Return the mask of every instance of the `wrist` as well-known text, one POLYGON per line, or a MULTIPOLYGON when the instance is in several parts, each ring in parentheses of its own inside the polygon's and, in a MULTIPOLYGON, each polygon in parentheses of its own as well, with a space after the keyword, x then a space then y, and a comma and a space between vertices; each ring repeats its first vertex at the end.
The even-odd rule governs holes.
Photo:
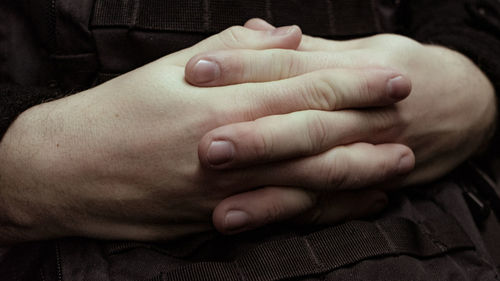
MULTIPOLYGON (((426 46, 435 54, 436 58, 442 57, 442 65, 448 66, 448 70, 442 70, 449 73, 446 82, 452 84, 452 88, 455 92, 455 99, 463 99, 462 111, 458 113, 462 116, 462 123, 468 125, 469 130, 462 132, 468 135, 471 140, 470 143, 474 148, 473 155, 481 152, 487 147, 495 132, 497 115, 497 105, 494 87, 490 80, 482 70, 470 59, 461 53, 444 47, 432 46, 426 46)), ((453 103, 453 101, 443 101, 441 102, 453 103)))
POLYGON ((51 104, 42 104, 33 107, 22 113, 9 128, 0 143, 0 243, 11 243, 42 239, 51 237, 47 231, 54 231, 56 222, 52 219, 50 214, 54 212, 54 208, 50 207, 50 194, 43 169, 49 165, 50 160, 48 156, 51 152, 47 150, 46 141, 47 135, 51 133, 47 126, 49 122, 45 122, 53 117, 54 109, 51 104))

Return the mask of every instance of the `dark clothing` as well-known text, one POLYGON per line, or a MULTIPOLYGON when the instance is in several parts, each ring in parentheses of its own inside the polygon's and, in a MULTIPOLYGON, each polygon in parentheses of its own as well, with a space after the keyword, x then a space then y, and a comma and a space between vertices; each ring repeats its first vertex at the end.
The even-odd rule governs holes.
MULTIPOLYGON (((88 88, 170 53, 190 46, 212 34, 253 17, 261 17, 276 25, 299 24, 307 34, 336 39, 345 39, 387 32, 399 33, 426 43, 440 44, 460 51, 477 63, 495 85, 497 92, 500 87, 500 16, 500 2, 493 0, 476 1, 458 0, 387 1, 383 0, 244 1, 201 0, 193 1, 134 0, 124 1, 100 0, 20 0, 0 2, 0 84, 0 133, 4 132, 19 113, 36 104, 88 88)), ((432 185, 406 190, 392 194, 390 207, 381 217, 315 229, 300 229, 278 226, 232 237, 223 237, 215 233, 205 234, 169 244, 99 241, 87 239, 71 239, 23 244, 0 253, 0 280, 301 280, 499 280, 498 272, 484 244, 458 180, 451 176, 432 185)))

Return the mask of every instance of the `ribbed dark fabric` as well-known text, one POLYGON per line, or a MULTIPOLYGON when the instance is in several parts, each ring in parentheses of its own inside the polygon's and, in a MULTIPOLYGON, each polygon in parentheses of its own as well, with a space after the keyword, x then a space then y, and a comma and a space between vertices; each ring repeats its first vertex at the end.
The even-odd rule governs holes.
POLYGON ((220 281, 231 280, 264 281, 286 280, 306 276, 312 276, 324 273, 369 259, 405 255, 421 258, 426 258, 447 253, 451 251, 473 249, 474 246, 462 229, 447 216, 438 221, 428 221, 424 224, 419 224, 403 218, 393 218, 374 223, 358 221, 349 222, 338 226, 325 229, 305 236, 267 242, 247 252, 243 253, 232 262, 201 262, 191 264, 170 272, 165 272, 161 274, 164 281, 220 281))
POLYGON ((239 0, 241 1, 225 0, 211 1, 205 0, 185 1, 182 5, 166 1, 149 0, 131 1, 97 0, 92 25, 96 27, 106 27, 111 26, 163 31, 197 32, 202 33, 216 33, 232 25, 241 25, 249 16, 262 18, 279 26, 291 24, 298 24, 307 32, 322 36, 341 35, 352 36, 358 34, 371 34, 382 31, 378 16, 374 16, 375 6, 374 1, 359 0, 341 1, 318 0, 304 1, 239 0))

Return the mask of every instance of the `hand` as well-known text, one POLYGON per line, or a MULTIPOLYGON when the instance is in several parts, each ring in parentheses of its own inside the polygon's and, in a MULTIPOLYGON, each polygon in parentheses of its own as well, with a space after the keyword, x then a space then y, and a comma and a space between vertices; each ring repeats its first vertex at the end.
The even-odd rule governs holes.
MULTIPOLYGON (((189 68, 193 62, 202 58, 220 63, 224 72, 223 79, 197 84, 201 86, 212 86, 283 79, 326 68, 341 68, 358 69, 375 68, 396 69, 412 80, 413 88, 411 96, 393 107, 373 108, 379 105, 366 98, 358 100, 347 108, 367 107, 360 111, 324 112, 308 111, 286 115, 261 118, 255 121, 228 125, 214 130, 204 136, 199 149, 200 160, 205 166, 217 170, 221 170, 314 155, 320 155, 340 145, 343 150, 348 143, 365 142, 376 144, 396 142, 406 144, 414 150, 417 158, 416 169, 405 177, 398 177, 390 184, 384 184, 381 188, 398 187, 430 181, 448 172, 479 149, 490 135, 495 112, 493 89, 488 80, 475 65, 462 55, 444 48, 422 45, 410 39, 394 35, 380 35, 362 39, 338 42, 304 36, 298 52, 272 50, 257 52, 238 50, 227 52, 210 52, 195 57, 187 66, 188 77, 197 74, 189 68), (224 163, 211 164, 210 153, 211 143, 229 142, 233 148, 232 158, 224 163)), ((317 197, 324 199, 324 195, 305 190, 281 188, 272 192, 262 189, 230 197, 219 204, 214 213, 214 223, 221 232, 233 233, 227 226, 227 215, 235 211, 246 213, 248 229, 294 216, 308 210, 314 215, 305 220, 329 224, 340 216, 332 218, 332 204, 315 204, 317 197)), ((356 176, 368 172, 356 167, 350 167, 350 173, 344 177, 340 186, 332 186, 331 189, 362 186, 356 176), (353 180, 357 185, 352 186, 353 180)), ((251 20, 245 26, 260 30, 269 30, 274 28, 261 20, 251 20)), ((330 176, 323 171, 307 171, 319 179, 330 176)), ((342 161, 336 161, 331 164, 335 165, 342 161)), ((374 182, 366 181, 365 186, 374 182)))
MULTIPOLYGON (((326 66, 318 67, 321 63, 336 67, 351 67, 356 68, 377 67, 397 69, 412 81, 412 95, 396 106, 402 118, 392 118, 392 122, 389 126, 404 127, 404 131, 379 140, 380 133, 369 141, 377 143, 384 142, 395 142, 407 144, 413 149, 417 157, 417 168, 397 185, 404 186, 431 181, 450 171, 483 147, 492 136, 497 111, 493 86, 489 80, 474 63, 460 53, 439 46, 423 45, 406 37, 395 35, 379 35, 370 37, 342 42, 304 36, 298 51, 340 53, 329 58, 329 63, 312 60, 306 67, 307 56, 281 64, 285 69, 295 64, 304 66, 298 73, 325 68, 326 66)), ((254 19, 247 22, 245 26, 257 30, 271 30, 275 28, 262 20, 254 19)))
MULTIPOLYGON (((320 186, 325 184, 303 171, 320 169, 330 170, 333 176, 338 173, 316 161, 307 160, 291 163, 225 171, 213 171, 200 166, 197 154, 198 141, 208 131, 226 124, 253 120, 270 115, 286 114, 307 109, 314 110, 339 110, 352 103, 352 99, 360 88, 370 85, 373 102, 381 104, 393 103, 409 93, 396 93, 396 99, 387 97, 395 92, 387 90, 386 82, 399 73, 385 70, 367 72, 360 80, 357 71, 343 73, 343 81, 337 81, 341 71, 325 70, 278 81, 213 88, 199 88, 187 84, 184 79, 184 66, 190 56, 203 51, 237 48, 255 49, 286 48, 295 49, 299 44, 301 35, 299 28, 293 27, 273 31, 254 31, 235 26, 191 48, 166 57, 87 91, 59 100, 34 107, 21 115, 11 127, 0 144, 0 207, 1 223, 0 234, 4 242, 43 239, 65 236, 85 236, 111 239, 166 240, 210 229, 210 218, 213 208, 226 197, 263 186, 285 186, 297 181, 320 186), (331 87, 315 88, 313 81, 330 81, 331 87), (285 170, 295 175, 292 179, 284 175, 285 170), (330 103, 342 99, 345 103, 330 103), (309 88, 301 87, 307 83, 311 83, 309 88)), ((374 161, 354 165, 388 165, 388 173, 396 171, 401 157, 410 153, 409 149, 401 145, 388 145, 353 148, 354 153, 368 153, 374 156, 374 161)), ((208 75, 212 75, 204 62, 193 67, 208 75)), ((367 172, 366 178, 375 177, 367 172)), ((325 154, 325 164, 329 155, 325 154)))

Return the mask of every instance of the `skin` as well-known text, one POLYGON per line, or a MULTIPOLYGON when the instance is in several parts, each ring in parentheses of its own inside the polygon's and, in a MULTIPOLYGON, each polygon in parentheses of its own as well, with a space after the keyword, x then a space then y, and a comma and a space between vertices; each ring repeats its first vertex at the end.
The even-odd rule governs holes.
MULTIPOLYGON (((302 187, 308 187, 313 191, 327 190, 333 187, 337 193, 329 202, 337 208, 336 218, 363 216, 381 210, 386 201, 385 193, 375 190, 351 190, 385 181, 398 175, 406 174, 414 167, 414 153, 405 145, 386 143, 377 145, 365 143, 347 144, 303 157, 286 159, 247 167, 218 170, 203 166, 198 157, 200 140, 206 133, 229 124, 253 121, 269 116, 275 120, 291 116, 297 111, 299 122, 303 111, 327 112, 344 110, 372 104, 389 107, 408 96, 411 88, 409 78, 393 68, 373 67, 356 69, 339 67, 303 73, 259 83, 242 83, 235 81, 224 87, 197 87, 185 82, 185 67, 190 58, 200 53, 218 50, 243 49, 248 50, 297 49, 302 39, 300 29, 294 26, 262 31, 233 27, 190 48, 163 58, 92 89, 55 101, 36 106, 20 115, 6 133, 0 144, 0 240, 7 243, 72 236, 94 237, 104 239, 169 240, 212 229, 211 216, 215 205, 224 206, 224 199, 243 192, 281 191, 283 186, 294 204, 305 204, 304 211, 315 204, 310 196, 305 196, 302 187), (399 82, 398 87, 388 87, 395 77, 399 82)), ((344 117, 349 125, 363 125, 361 119, 353 115, 344 117)), ((276 219, 285 219, 289 213, 284 209, 276 219)))
MULTIPOLYGON (((285 161, 299 157, 321 157, 326 154, 364 144, 399 143, 407 145, 414 151, 416 158, 416 168, 404 177, 396 177, 376 187, 382 190, 429 182, 447 173, 479 150, 488 140, 493 132, 496 109, 494 90, 488 79, 469 59, 454 51, 438 46, 423 45, 405 37, 394 35, 379 35, 371 37, 340 42, 304 36, 298 50, 267 50, 263 51, 241 50, 218 51, 201 54, 193 58, 186 66, 186 80, 195 85, 209 87, 239 83, 279 80, 315 72, 323 69, 362 70, 361 78, 368 69, 396 69, 413 83, 410 97, 392 106, 382 107, 368 98, 335 112, 309 110, 276 116, 267 116, 253 121, 227 125, 211 131, 203 137, 199 145, 199 160, 205 167, 219 171, 285 161), (211 81, 196 82, 196 64, 198 60, 212 61, 221 68, 220 75, 211 81), (213 164, 210 153, 214 141, 220 148, 222 143, 228 144, 232 151, 231 157, 213 164), (361 106, 362 110, 352 110, 361 106)), ((307 189, 284 187, 266 187, 235 195, 224 200, 216 207, 213 216, 214 224, 219 231, 230 234, 255 228, 266 224, 299 216, 301 222, 312 223, 332 223, 349 216, 330 200, 339 196, 335 191, 346 187, 355 188, 356 175, 364 172, 356 166, 350 167, 334 158, 330 164, 339 169, 348 169, 354 172, 327 188, 318 188, 305 185, 307 189)), ((275 28, 260 19, 252 19, 244 26, 258 30, 271 30, 275 28)), ((307 171, 320 178, 329 177, 319 171, 307 171)), ((394 87, 408 86, 403 83, 394 87)), ((380 171, 384 171, 384 167, 378 167, 380 171)), ((364 155, 355 155, 361 159, 364 155)))

